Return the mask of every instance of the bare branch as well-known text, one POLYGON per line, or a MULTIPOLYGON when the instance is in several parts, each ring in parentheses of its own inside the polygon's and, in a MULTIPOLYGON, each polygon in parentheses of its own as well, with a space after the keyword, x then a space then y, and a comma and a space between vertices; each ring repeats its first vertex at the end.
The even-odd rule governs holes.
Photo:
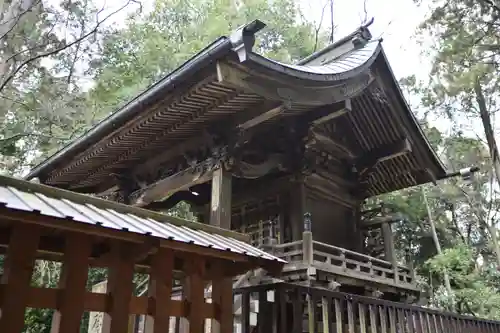
POLYGON ((327 4, 328 6, 328 0, 324 5, 322 9, 322 10, 319 23, 315 30, 315 39, 314 52, 317 50, 318 44, 319 35, 322 25, 326 8, 327 4))
MULTIPOLYGON (((11 17, 6 21, 1 23, 0 25, 5 25, 11 23, 13 24, 9 27, 8 27, 6 31, 2 33, 1 37, 0 35, 0 40, 4 39, 10 32, 12 32, 15 27, 19 22, 23 16, 29 12, 36 6, 40 4, 41 4, 41 0, 36 0, 38 1, 33 2, 28 8, 22 11, 13 17, 11 17)), ((12 3, 11 6, 13 6, 17 5, 17 3, 12 3)))
POLYGON ((121 11, 129 5, 137 1, 132 0, 128 0, 127 3, 115 11, 106 16, 105 18, 97 22, 93 29, 86 33, 80 38, 77 39, 54 50, 36 55, 24 61, 4 80, 0 86, 0 91, 2 91, 9 82, 25 67, 32 62, 39 59, 54 55, 71 47, 79 43, 93 34, 97 32, 100 26, 111 17, 121 11))

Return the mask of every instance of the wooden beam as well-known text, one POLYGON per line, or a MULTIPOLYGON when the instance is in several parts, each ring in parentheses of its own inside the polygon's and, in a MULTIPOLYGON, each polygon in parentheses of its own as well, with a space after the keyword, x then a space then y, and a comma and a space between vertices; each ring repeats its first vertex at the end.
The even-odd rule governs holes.
POLYGON ((132 197, 138 196, 138 197, 131 200, 131 204, 135 206, 144 206, 154 201, 163 200, 180 191, 186 190, 195 185, 209 181, 212 177, 212 171, 206 171, 201 167, 199 171, 192 167, 179 172, 169 177, 160 180, 150 185, 143 189, 139 190, 139 195, 135 192, 132 197))
MULTIPOLYGON (((62 295, 61 289, 51 288, 46 288, 28 287, 26 307, 45 309, 56 309, 58 305, 58 300, 62 295)), ((84 307, 85 311, 104 312, 109 311, 112 303, 113 298, 111 294, 92 292, 85 292, 85 303, 84 307)), ((134 314, 145 315, 149 314, 151 299, 149 296, 133 296, 127 306, 130 314, 134 314)), ((173 317, 186 317, 189 312, 189 302, 178 300, 171 300, 169 315, 173 317)), ((214 318, 217 312, 213 304, 207 303, 202 303, 202 313, 205 318, 214 318)), ((8 286, 0 284, 0 302, 7 298, 8 286)))
POLYGON ((82 316, 84 312, 86 285, 88 276, 89 260, 92 242, 89 236, 79 233, 69 233, 66 238, 65 251, 63 262, 62 271, 59 282, 59 287, 61 290, 60 304, 53 316, 51 327, 51 333, 55 333, 59 332, 64 333, 79 333, 80 329, 82 316))
POLYGON ((357 159, 354 163, 358 170, 360 177, 364 178, 377 164, 406 154, 411 152, 412 150, 410 142, 406 137, 402 139, 397 141, 389 144, 383 145, 365 154, 361 157, 357 159))
POLYGON ((232 180, 232 176, 230 172, 226 170, 222 166, 213 172, 210 218, 210 224, 221 228, 231 230, 231 216, 232 180))
POLYGON ((269 120, 275 117, 284 112, 285 108, 285 107, 281 105, 279 106, 271 109, 260 114, 256 116, 255 117, 243 122, 240 124, 238 124, 237 128, 244 130, 246 130, 257 125, 269 120))
POLYGON ((352 106, 351 101, 352 100, 348 99, 344 101, 344 107, 339 110, 334 111, 327 115, 321 117, 312 121, 313 128, 314 127, 320 125, 331 120, 335 119, 348 113, 352 111, 352 106))
POLYGON ((352 159, 356 158, 356 156, 350 149, 339 143, 335 141, 331 138, 316 130, 312 130, 309 140, 306 143, 306 148, 316 146, 324 147, 327 150, 331 152, 339 153, 345 157, 352 159))
POLYGON ((362 226, 363 227, 374 227, 382 225, 384 223, 389 223, 389 224, 401 221, 401 219, 404 217, 399 213, 395 214, 391 214, 387 216, 385 216, 379 217, 379 216, 364 220, 363 219, 362 226))
POLYGON ((155 168, 160 164, 178 156, 182 156, 186 151, 190 151, 198 149, 203 146, 208 145, 214 141, 212 137, 207 131, 203 131, 195 137, 183 142, 174 145, 169 149, 155 156, 143 163, 135 167, 131 174, 135 175, 138 174, 143 174, 145 170, 149 171, 155 168))
POLYGON ((29 295, 29 291, 35 259, 36 253, 41 232, 39 226, 34 226, 19 224, 14 227, 10 236, 9 248, 5 260, 3 268, 3 273, 0 279, 0 286, 4 287, 0 304, 0 329, 2 333, 21 333, 24 327, 24 321, 25 309, 28 305, 29 295))

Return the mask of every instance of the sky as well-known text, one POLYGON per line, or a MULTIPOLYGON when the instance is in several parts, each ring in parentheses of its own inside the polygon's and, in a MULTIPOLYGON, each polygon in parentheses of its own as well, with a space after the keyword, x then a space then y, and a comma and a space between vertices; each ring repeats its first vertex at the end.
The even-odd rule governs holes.
MULTIPOLYGON (((359 27, 364 17, 364 8, 365 2, 368 18, 375 17, 374 24, 369 28, 374 37, 382 37, 384 41, 383 46, 397 77, 415 74, 415 70, 422 61, 420 54, 421 48, 412 36, 419 23, 424 19, 427 10, 414 4, 413 0, 334 0, 334 20, 336 28, 335 38, 339 39, 359 27)), ((319 23, 323 9, 328 0, 298 0, 306 19, 319 23)), ((106 3, 107 10, 111 11, 123 5, 127 0, 115 0, 111 1, 101 0, 95 0, 97 5, 106 3)), ((126 16, 125 11, 114 16, 108 23, 123 25, 126 16)), ((154 0, 141 0, 143 11, 151 10, 154 0)), ((326 8, 323 26, 327 28, 330 21, 330 9, 326 8)), ((424 75, 428 72, 428 65, 424 68, 419 66, 419 72, 424 75)), ((130 8, 138 8, 134 6, 130 8)))

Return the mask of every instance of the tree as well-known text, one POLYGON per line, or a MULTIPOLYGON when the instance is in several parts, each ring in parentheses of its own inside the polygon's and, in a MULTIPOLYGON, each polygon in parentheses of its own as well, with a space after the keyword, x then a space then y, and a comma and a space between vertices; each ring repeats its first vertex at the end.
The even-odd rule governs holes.
POLYGON ((129 23, 126 28, 107 37, 102 55, 98 60, 94 61, 96 85, 92 92, 92 98, 95 106, 106 113, 112 110, 171 71, 220 36, 228 35, 232 30, 256 18, 265 22, 269 26, 258 35, 256 47, 259 52, 278 60, 291 63, 310 54, 317 48, 322 46, 326 39, 322 31, 316 31, 314 25, 305 20, 296 2, 292 0, 247 0, 237 3, 232 0, 175 0, 171 1, 156 0, 154 10, 129 23))
MULTIPOLYGON (((430 108, 439 109, 452 120, 457 122, 457 117, 479 118, 483 128, 496 183, 500 185, 500 159, 491 116, 497 111, 500 89, 498 76, 500 35, 500 8, 497 2, 489 0, 453 0, 449 1, 429 0, 432 9, 430 15, 423 23, 421 27, 421 33, 430 34, 434 42, 433 67, 430 86, 426 89, 424 103, 430 108)), ((500 244, 497 220, 485 220, 479 217, 483 214, 479 213, 474 214, 486 228, 496 256, 498 266, 500 266, 500 244)))
POLYGON ((83 106, 85 101, 80 80, 87 63, 94 53, 99 51, 96 46, 106 31, 104 24, 111 17, 132 4, 134 0, 129 0, 111 11, 106 8, 95 8, 91 0, 64 0, 59 3, 49 3, 39 0, 14 0, 1 2, 0 9, 0 119, 3 128, 0 134, 0 170, 10 172, 22 172, 24 166, 38 154, 45 154, 62 142, 66 142, 82 129, 82 122, 87 119, 83 106))

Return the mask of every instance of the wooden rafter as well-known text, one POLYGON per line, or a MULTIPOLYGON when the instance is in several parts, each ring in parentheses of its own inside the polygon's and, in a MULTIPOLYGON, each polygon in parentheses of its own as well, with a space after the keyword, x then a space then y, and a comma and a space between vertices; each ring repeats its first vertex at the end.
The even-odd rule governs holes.
POLYGON ((385 161, 390 160, 411 152, 412 148, 410 142, 407 138, 404 138, 399 140, 392 143, 381 146, 369 152, 355 161, 354 163, 356 167, 361 178, 366 178, 367 174, 373 170, 377 164, 385 161))

